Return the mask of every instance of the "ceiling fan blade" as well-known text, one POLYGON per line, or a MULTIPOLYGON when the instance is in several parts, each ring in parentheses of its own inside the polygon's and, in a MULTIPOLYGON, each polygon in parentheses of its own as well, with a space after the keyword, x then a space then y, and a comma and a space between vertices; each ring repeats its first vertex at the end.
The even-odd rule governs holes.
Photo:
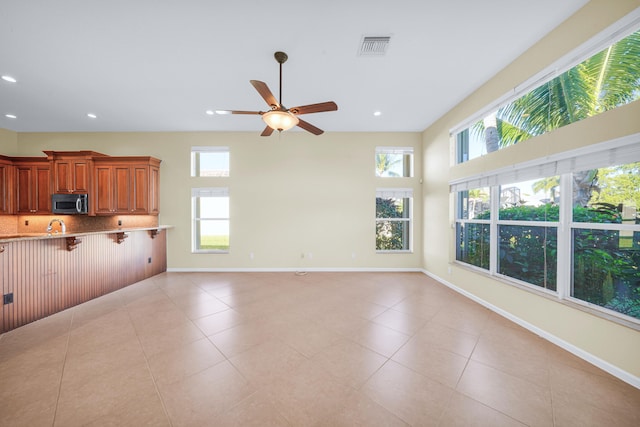
POLYGON ((339 109, 336 103, 332 101, 328 102, 319 103, 301 106, 290 108, 289 111, 296 115, 313 113, 329 111, 335 111, 339 109))
POLYGON ((299 119, 297 126, 315 135, 319 135, 323 133, 324 131, 307 122, 303 120, 299 119))
POLYGON ((220 115, 231 114, 236 114, 255 115, 260 115, 264 114, 263 112, 259 111, 252 111, 232 110, 216 110, 216 114, 222 114, 220 115))
POLYGON ((273 132, 275 130, 268 126, 266 126, 266 127, 263 131, 260 136, 270 136, 273 132))
POLYGON ((264 82, 256 80, 250 80, 250 82, 255 88, 262 97, 267 103, 271 107, 279 108, 280 106, 279 102, 276 99, 268 87, 264 82))

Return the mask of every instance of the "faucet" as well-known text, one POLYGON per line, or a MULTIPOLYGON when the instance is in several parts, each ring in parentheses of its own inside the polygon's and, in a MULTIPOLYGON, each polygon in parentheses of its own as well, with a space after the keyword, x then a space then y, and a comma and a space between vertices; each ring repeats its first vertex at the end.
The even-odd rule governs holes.
POLYGON ((60 225, 61 229, 61 233, 64 234, 66 231, 66 227, 63 220, 54 218, 49 223, 47 227, 47 233, 51 234, 52 230, 52 226, 54 222, 58 222, 60 225))

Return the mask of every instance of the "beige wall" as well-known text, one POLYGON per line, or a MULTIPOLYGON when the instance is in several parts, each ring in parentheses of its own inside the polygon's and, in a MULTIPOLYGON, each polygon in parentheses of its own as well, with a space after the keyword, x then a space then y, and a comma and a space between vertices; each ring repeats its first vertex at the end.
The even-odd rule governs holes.
MULTIPOLYGON (((42 150, 92 150, 111 155, 150 155, 161 159, 161 207, 160 224, 175 226, 169 233, 168 267, 175 269, 301 269, 326 268, 353 269, 421 269, 422 251, 422 230, 419 220, 414 223, 414 252, 409 254, 375 254, 375 191, 377 187, 396 186, 413 188, 418 202, 421 194, 421 135, 417 133, 327 133, 321 136, 294 131, 263 138, 258 133, 221 133, 209 132, 177 133, 19 133, 20 155, 42 155, 42 150), (231 204, 231 250, 229 254, 191 254, 190 201, 191 187, 225 186, 229 187, 231 204), (222 144, 230 147, 231 176, 227 178, 190 178, 190 147, 222 144), (416 154, 415 178, 375 178, 375 146, 414 146, 416 154)), ((422 218, 422 205, 415 202, 414 213, 416 218, 422 218)))
POLYGON ((454 179, 576 148, 640 132, 640 101, 572 125, 458 166, 446 167, 444 159, 452 159, 452 151, 449 129, 492 102, 595 34, 613 23, 640 5, 639 1, 615 1, 599 0, 588 3, 585 7, 434 124, 423 133, 424 201, 424 239, 423 264, 426 270, 432 274, 540 330, 544 335, 564 341, 567 347, 578 353, 585 352, 591 360, 602 360, 601 366, 608 367, 640 385, 640 332, 513 286, 455 264, 455 235, 453 229, 453 197, 449 195, 448 181, 454 179), (443 242, 448 242, 448 250, 443 250, 443 242))
POLYGON ((17 155, 17 133, 12 131, 0 128, 0 153, 8 156, 17 155))

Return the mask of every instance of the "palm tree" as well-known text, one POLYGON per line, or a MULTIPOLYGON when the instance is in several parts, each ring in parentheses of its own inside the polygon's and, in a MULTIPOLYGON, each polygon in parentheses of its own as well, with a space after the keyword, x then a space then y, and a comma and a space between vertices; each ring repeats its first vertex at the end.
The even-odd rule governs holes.
POLYGON ((392 176, 396 177, 400 175, 399 174, 391 170, 393 167, 402 161, 402 157, 396 156, 389 153, 376 153, 376 176, 392 176))
POLYGON ((555 202, 557 190, 559 186, 559 176, 554 176, 552 177, 547 177, 534 182, 532 186, 532 190, 536 193, 540 191, 544 191, 545 195, 548 194, 550 202, 555 202))
MULTIPOLYGON (((485 140, 487 152, 496 151, 495 134, 497 132, 500 147, 508 146, 614 108, 640 98, 640 30, 614 44, 539 87, 495 112, 495 124, 491 116, 471 127, 474 133, 485 140)), ((574 205, 586 206, 595 187, 593 171, 584 171, 574 178, 577 184, 584 186, 577 193, 580 197, 574 200, 574 205)))

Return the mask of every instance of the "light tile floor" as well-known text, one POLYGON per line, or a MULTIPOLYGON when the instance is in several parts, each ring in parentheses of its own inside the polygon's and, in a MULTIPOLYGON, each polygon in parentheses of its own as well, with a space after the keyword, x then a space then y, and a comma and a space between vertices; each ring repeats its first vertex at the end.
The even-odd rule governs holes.
POLYGON ((418 273, 191 273, 165 273, 0 336, 0 426, 64 426, 97 425, 134 426, 407 426, 640 426, 640 391, 418 273))

